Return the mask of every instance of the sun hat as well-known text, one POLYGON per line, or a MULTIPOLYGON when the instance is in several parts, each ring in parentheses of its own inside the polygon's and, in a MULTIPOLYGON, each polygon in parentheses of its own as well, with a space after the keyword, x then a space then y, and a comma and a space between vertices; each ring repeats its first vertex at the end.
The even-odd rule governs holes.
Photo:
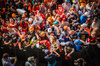
POLYGON ((63 29, 65 30, 69 30, 71 28, 67 26, 64 26, 63 29))

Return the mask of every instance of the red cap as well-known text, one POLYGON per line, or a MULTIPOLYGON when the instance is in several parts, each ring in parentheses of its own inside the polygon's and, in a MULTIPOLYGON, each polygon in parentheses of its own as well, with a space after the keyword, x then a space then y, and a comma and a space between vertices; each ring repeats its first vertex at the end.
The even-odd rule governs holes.
POLYGON ((58 7, 62 7, 61 3, 59 6, 58 4, 58 7))

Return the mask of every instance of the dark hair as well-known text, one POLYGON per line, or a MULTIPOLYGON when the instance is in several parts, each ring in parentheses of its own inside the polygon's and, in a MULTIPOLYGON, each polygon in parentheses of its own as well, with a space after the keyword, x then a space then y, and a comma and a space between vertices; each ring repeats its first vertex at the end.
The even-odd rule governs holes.
POLYGON ((9 57, 9 54, 8 53, 4 53, 3 56, 4 59, 9 57))

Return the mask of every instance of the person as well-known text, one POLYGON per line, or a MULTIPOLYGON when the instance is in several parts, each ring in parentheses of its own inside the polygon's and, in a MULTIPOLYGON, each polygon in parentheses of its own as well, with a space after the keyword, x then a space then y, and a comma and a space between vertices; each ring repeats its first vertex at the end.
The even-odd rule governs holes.
POLYGON ((83 66, 87 65, 86 61, 82 58, 78 58, 77 60, 74 60, 74 65, 77 66, 83 66))
POLYGON ((47 60, 48 64, 48 66, 55 66, 57 62, 55 59, 56 57, 60 57, 60 55, 54 50, 52 51, 51 49, 51 53, 48 49, 44 49, 46 50, 44 51, 46 55, 44 58, 47 60), (54 55, 54 53, 55 53, 55 54, 54 55))
POLYGON ((86 22, 87 18, 91 16, 90 15, 89 12, 85 12, 82 16, 81 14, 80 20, 81 24, 86 22))
POLYGON ((83 43, 78 39, 77 38, 74 42, 75 51, 78 52, 83 49, 82 48, 83 43))
POLYGON ((87 41, 86 40, 89 36, 88 32, 83 29, 81 30, 77 33, 78 40, 79 39, 83 42, 87 41))
POLYGON ((71 54, 75 51, 74 48, 74 46, 69 42, 67 42, 64 48, 65 56, 66 61, 67 60, 71 58, 71 54))
POLYGON ((2 61, 2 65, 5 66, 14 66, 15 65, 17 61, 17 57, 9 57, 9 54, 8 53, 4 53, 3 56, 2 61), (14 62, 12 64, 11 61, 13 58, 14 60, 14 62))
POLYGON ((68 13, 71 7, 71 5, 70 2, 69 4, 70 0, 65 0, 65 3, 62 3, 62 7, 66 10, 67 10, 68 13))
POLYGON ((97 17, 95 17, 93 23, 92 24, 92 28, 94 28, 98 27, 98 29, 100 25, 100 21, 99 23, 100 20, 99 21, 97 17))
POLYGON ((35 63, 33 62, 37 60, 34 59, 34 57, 28 57, 28 59, 26 60, 29 60, 25 62, 25 66, 36 66, 36 62, 35 63))

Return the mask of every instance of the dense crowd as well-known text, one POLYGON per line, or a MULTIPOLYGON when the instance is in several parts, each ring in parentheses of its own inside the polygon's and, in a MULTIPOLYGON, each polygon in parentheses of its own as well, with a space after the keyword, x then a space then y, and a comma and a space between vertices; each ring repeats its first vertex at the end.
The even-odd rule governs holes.
POLYGON ((80 52, 83 48, 84 50, 84 46, 92 45, 96 45, 99 44, 99 40, 100 32, 99 34, 100 28, 100 1, 98 0, 93 1, 87 0, 79 0, 81 1, 76 0, 70 1, 72 0, 66 0, 61 3, 59 0, 43 0, 45 1, 39 0, 4 0, 4 7, 0 8, 0 46, 5 46, 5 48, 9 48, 11 49, 15 47, 16 47, 20 50, 31 46, 31 48, 37 47, 40 49, 48 49, 49 51, 54 50, 59 50, 60 52, 64 51, 66 56, 65 58, 66 60, 70 58, 71 58, 71 54, 74 52, 80 52))

